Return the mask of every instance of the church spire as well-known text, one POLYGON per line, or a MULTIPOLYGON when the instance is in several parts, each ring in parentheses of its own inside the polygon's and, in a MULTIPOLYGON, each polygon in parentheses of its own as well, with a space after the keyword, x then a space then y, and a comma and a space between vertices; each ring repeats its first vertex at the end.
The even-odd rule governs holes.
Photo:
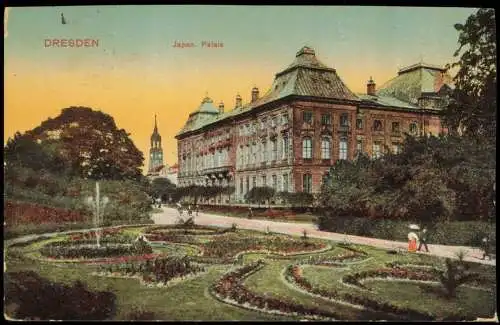
POLYGON ((157 122, 157 118, 155 113, 155 118, 154 133, 157 134, 158 133, 157 122))

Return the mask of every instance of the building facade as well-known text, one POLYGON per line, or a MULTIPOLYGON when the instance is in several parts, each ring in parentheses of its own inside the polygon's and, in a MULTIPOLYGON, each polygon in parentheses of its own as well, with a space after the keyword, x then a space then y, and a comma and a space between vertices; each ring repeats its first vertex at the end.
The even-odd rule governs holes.
POLYGON ((369 78, 366 94, 355 94, 346 87, 335 70, 319 62, 312 48, 302 47, 292 64, 276 75, 270 90, 261 97, 256 86, 251 91, 251 101, 243 105, 241 95, 237 95, 233 109, 225 111, 223 102, 216 107, 208 96, 203 99, 198 109, 191 113, 182 130, 177 134, 179 171, 178 176, 178 186, 201 185, 235 186, 235 193, 231 197, 232 202, 243 202, 245 194, 255 186, 269 186, 279 191, 316 193, 320 191, 321 185, 331 166, 339 159, 353 160, 360 151, 374 158, 379 157, 390 150, 398 152, 406 132, 414 135, 437 134, 447 131, 441 126, 439 111, 445 104, 445 98, 452 85, 444 69, 421 63, 400 70, 397 76, 377 90, 375 82, 369 78))

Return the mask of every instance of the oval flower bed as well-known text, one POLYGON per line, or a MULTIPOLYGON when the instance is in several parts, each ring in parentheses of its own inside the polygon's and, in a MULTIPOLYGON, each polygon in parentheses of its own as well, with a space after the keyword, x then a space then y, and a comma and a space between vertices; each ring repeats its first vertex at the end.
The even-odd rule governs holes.
POLYGON ((384 268, 380 269, 372 270, 345 275, 342 279, 343 282, 352 285, 368 290, 362 283, 363 280, 370 278, 384 278, 405 279, 419 281, 436 281, 437 279, 435 272, 429 272, 418 270, 419 271, 402 268, 384 268))
POLYGON ((260 237, 229 238, 227 237, 219 237, 207 243, 200 244, 205 256, 216 257, 222 258, 225 257, 232 257, 241 252, 269 251, 275 253, 285 255, 285 254, 304 253, 323 249, 328 246, 324 243, 292 239, 290 238, 274 236, 270 238, 260 237))
POLYGON ((193 262, 189 257, 164 257, 162 258, 157 258, 153 261, 149 259, 144 262, 137 265, 133 263, 123 263, 115 265, 110 265, 106 267, 102 266, 100 270, 100 275, 121 275, 129 277, 138 277, 144 284, 159 283, 165 284, 175 278, 185 277, 189 275, 205 272, 205 266, 193 262))
POLYGON ((365 296, 359 296, 349 293, 345 293, 343 294, 331 289, 328 290, 320 288, 314 287, 307 279, 303 277, 301 268, 297 265, 290 265, 285 272, 285 279, 291 282, 310 294, 319 296, 336 301, 342 301, 375 311, 394 314, 408 317, 408 319, 415 320, 432 320, 436 318, 432 315, 407 308, 402 308, 386 302, 382 302, 365 296))
POLYGON ((276 298, 264 296, 248 290, 242 283, 245 278, 261 269, 266 264, 261 260, 248 264, 226 274, 216 283, 211 288, 211 292, 215 297, 224 302, 232 304, 241 307, 268 313, 276 313, 286 315, 302 315, 309 318, 334 319, 339 317, 335 314, 320 310, 319 308, 309 307, 299 304, 280 300, 276 298))

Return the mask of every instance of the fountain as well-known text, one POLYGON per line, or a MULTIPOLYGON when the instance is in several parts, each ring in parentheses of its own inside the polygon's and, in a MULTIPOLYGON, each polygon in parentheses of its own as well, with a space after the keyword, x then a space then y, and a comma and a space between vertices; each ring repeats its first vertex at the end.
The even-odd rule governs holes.
POLYGON ((101 225, 103 211, 109 200, 105 195, 101 201, 100 194, 99 182, 96 182, 96 192, 95 197, 89 196, 86 201, 88 205, 92 208, 93 214, 93 221, 95 229, 97 247, 100 247, 100 239, 101 235, 99 226, 101 225))

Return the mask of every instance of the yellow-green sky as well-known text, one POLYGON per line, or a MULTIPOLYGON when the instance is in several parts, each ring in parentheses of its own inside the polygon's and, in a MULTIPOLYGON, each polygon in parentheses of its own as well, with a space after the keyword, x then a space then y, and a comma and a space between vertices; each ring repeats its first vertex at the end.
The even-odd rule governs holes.
POLYGON ((16 132, 29 130, 48 118, 57 116, 65 106, 88 106, 112 115, 119 127, 127 130, 138 148, 144 152, 146 168, 148 163, 149 140, 156 112, 166 163, 173 164, 176 160, 176 142, 173 137, 183 125, 189 113, 197 108, 206 92, 217 103, 223 100, 227 109, 234 107, 234 97, 239 91, 245 102, 249 100, 251 89, 255 84, 263 94, 272 83, 274 75, 292 62, 297 51, 304 45, 312 46, 323 63, 335 68, 348 87, 355 92, 364 92, 366 82, 371 75, 379 85, 396 75, 398 68, 421 61, 441 65, 452 62, 458 36, 452 25, 463 22, 476 8, 444 8, 309 6, 87 6, 83 7, 35 7, 9 8, 7 26, 4 32, 4 142, 16 132), (90 38, 99 40, 98 48, 46 48, 43 41, 49 38, 90 38), (171 48, 175 40, 187 42, 218 41, 224 43, 224 48, 171 48), (61 24, 61 12, 68 24, 61 24))

